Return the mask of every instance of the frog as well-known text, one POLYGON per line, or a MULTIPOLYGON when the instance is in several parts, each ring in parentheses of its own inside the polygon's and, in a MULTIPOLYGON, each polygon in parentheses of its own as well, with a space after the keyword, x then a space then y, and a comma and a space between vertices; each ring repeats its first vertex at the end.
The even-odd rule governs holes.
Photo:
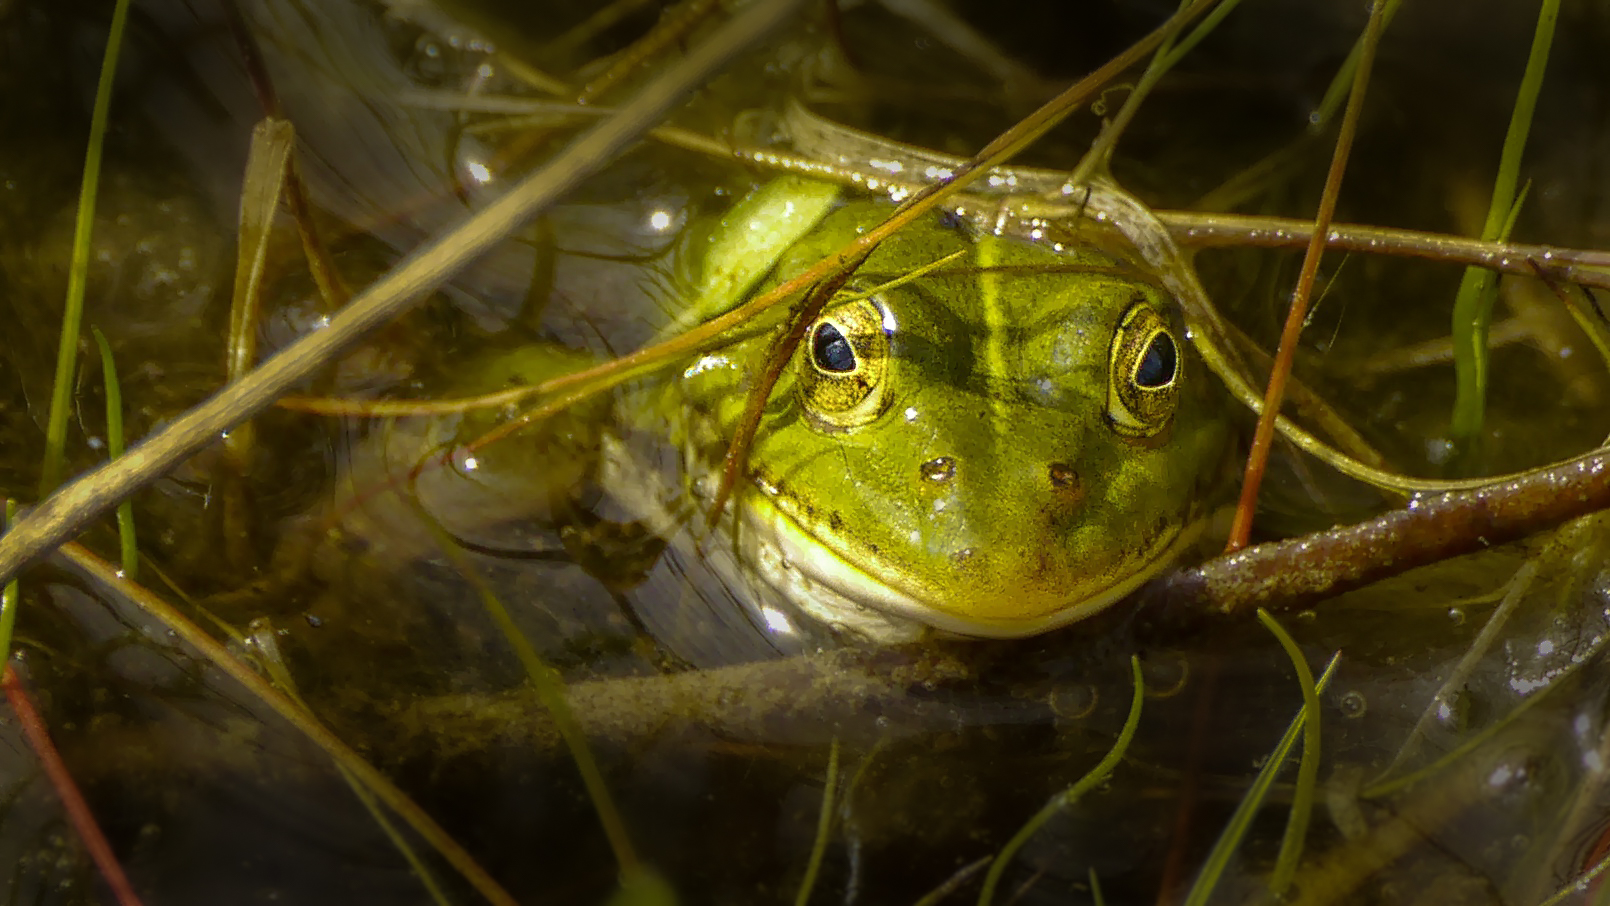
MULTIPOLYGON (((815 316, 772 387, 739 476, 712 527, 703 520, 722 494, 723 460, 778 335, 776 323, 679 363, 670 374, 622 393, 619 428, 604 440, 605 485, 633 514, 704 559, 772 631, 785 631, 804 620, 876 642, 901 643, 933 634, 972 638, 1020 638, 1065 626, 1110 607, 1194 546, 1211 524, 1229 475, 1231 442, 1220 394, 1189 344, 1179 305, 1144 268, 1099 245, 1040 243, 989 233, 943 211, 925 216, 881 243, 815 316)), ((895 208, 885 199, 844 197, 835 186, 789 175, 757 187, 709 230, 689 232, 674 285, 682 306, 665 336, 713 318, 796 275, 886 219, 895 208)))

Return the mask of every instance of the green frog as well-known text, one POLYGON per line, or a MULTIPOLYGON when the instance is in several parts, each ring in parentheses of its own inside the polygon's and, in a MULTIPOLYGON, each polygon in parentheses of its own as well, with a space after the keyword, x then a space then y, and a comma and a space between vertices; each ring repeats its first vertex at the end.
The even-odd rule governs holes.
MULTIPOLYGON (((972 637, 1019 638, 1080 620, 1114 603, 1166 565, 1199 536, 1227 475, 1228 431, 1206 370, 1189 349, 1177 304, 1147 275, 1112 252, 983 235, 955 218, 935 213, 881 244, 811 323, 769 398, 740 480, 713 531, 700 515, 716 497, 723 457, 777 332, 761 329, 623 394, 618 430, 605 441, 605 487, 631 511, 687 552, 697 552, 772 632, 788 632, 804 618, 882 642, 911 640, 933 630, 972 637)), ((833 186, 786 176, 754 190, 708 231, 691 230, 680 251, 683 314, 666 334, 714 316, 800 272, 886 218, 894 208, 884 201, 844 200, 833 186)))

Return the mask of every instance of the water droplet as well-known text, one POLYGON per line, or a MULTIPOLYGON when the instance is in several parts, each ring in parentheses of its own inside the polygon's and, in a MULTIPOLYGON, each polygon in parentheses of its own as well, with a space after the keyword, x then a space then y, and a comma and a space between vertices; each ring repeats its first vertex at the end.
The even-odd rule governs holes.
POLYGON ((1461 608, 1457 607, 1453 607, 1448 610, 1448 616, 1451 622, 1455 626, 1462 626, 1466 619, 1466 612, 1461 608))
POLYGON ((1456 731, 1460 730, 1469 723, 1472 706, 1471 693, 1460 689, 1445 696, 1438 696, 1435 705, 1436 718, 1443 726, 1456 731))

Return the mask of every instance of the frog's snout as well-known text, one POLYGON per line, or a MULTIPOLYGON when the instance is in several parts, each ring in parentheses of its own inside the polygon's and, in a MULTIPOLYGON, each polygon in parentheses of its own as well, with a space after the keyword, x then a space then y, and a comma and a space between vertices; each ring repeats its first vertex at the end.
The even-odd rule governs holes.
POLYGON ((1089 519, 1086 507, 1090 484, 1072 462, 1043 449, 1039 455, 996 456, 939 455, 922 457, 917 466, 921 519, 911 538, 911 557, 919 563, 925 556, 935 567, 928 580, 930 602, 943 611, 996 621, 1040 618, 1068 607, 1094 578, 1104 582, 1108 564, 1075 539, 1079 525, 1089 519))

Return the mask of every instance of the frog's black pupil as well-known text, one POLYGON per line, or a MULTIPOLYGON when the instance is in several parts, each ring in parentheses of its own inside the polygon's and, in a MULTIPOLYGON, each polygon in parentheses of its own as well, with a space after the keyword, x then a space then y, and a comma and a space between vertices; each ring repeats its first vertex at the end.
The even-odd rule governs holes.
POLYGON ((1159 331, 1151 339, 1135 373, 1135 379, 1138 385, 1145 388, 1157 388, 1166 386, 1174 379, 1177 363, 1175 345, 1169 335, 1159 331))
POLYGON ((855 369, 855 356, 852 348, 839 330, 831 323, 821 325, 814 331, 813 342, 813 353, 815 362, 822 370, 835 373, 848 373, 855 369))

